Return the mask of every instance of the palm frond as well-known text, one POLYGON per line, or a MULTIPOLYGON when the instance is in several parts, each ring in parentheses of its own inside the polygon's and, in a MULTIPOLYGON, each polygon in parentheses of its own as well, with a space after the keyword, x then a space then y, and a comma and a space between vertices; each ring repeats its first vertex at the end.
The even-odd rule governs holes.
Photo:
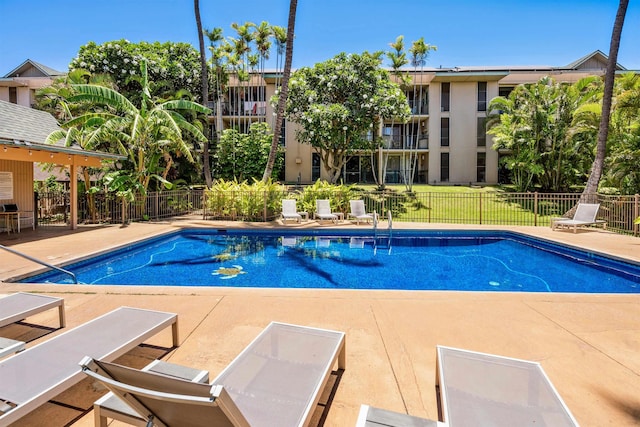
POLYGON ((138 110, 127 98, 116 91, 112 89, 102 86, 87 84, 80 84, 71 86, 79 93, 71 97, 68 101, 77 102, 86 101, 109 106, 119 111, 124 111, 128 113, 137 112, 138 110))

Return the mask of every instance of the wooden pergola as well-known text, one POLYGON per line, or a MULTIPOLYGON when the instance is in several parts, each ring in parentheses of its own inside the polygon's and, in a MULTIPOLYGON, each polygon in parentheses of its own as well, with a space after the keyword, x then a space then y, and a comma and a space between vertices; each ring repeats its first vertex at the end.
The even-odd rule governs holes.
POLYGON ((70 229, 76 229, 78 221, 78 191, 77 176, 79 167, 102 167, 104 161, 116 161, 126 159, 120 155, 86 150, 76 146, 69 147, 59 144, 45 144, 44 142, 49 134, 55 130, 60 129, 54 117, 45 112, 22 106, 0 101, 0 171, 7 170, 16 170, 16 181, 13 185, 15 193, 14 199, 24 202, 32 201, 33 187, 33 171, 34 163, 49 163, 69 168, 70 178, 70 229), (27 191, 31 191, 31 196, 26 195, 27 191), (30 178, 30 183, 22 182, 30 178), (24 167, 25 163, 30 167, 24 167))

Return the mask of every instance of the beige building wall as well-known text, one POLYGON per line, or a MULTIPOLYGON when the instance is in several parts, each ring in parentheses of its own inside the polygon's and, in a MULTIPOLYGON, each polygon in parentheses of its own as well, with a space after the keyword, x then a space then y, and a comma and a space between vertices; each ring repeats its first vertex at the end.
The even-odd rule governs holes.
POLYGON ((462 83, 452 82, 451 87, 450 130, 450 162, 449 166, 450 170, 449 183, 471 183, 476 181, 476 155, 477 151, 476 134, 476 102, 477 82, 466 82, 462 83))
MULTIPOLYGON (((428 159, 428 183, 432 184, 440 182, 441 163, 441 153, 444 151, 440 141, 441 135, 441 117, 449 117, 449 113, 441 113, 441 82, 432 82, 429 87, 429 121, 428 126, 429 130, 428 159)), ((444 148, 448 153, 448 148, 444 148)))

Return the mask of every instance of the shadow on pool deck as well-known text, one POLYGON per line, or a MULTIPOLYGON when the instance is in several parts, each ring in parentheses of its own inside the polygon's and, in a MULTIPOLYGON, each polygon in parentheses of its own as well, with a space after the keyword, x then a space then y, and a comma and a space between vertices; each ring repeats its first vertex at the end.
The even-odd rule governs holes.
MULTIPOLYGON (((31 346, 122 305, 178 312, 181 345, 164 356, 164 360, 208 370, 214 377, 272 320, 346 331, 347 364, 326 417, 325 426, 354 426, 362 403, 433 419, 437 418, 435 383, 435 346, 439 344, 540 362, 577 420, 584 426, 630 426, 639 424, 640 392, 640 310, 640 295, 614 295, 340 290, 134 287, 2 283, 2 293, 29 291, 65 297, 68 327, 32 341, 31 346)), ((10 241, 11 247, 51 263, 59 263, 186 226, 274 228, 280 224, 213 223, 195 220, 161 223, 132 224, 128 227, 96 227, 85 231, 29 241, 10 241)), ((553 232, 545 227, 499 228, 514 230, 640 261, 640 239, 597 230, 578 233, 553 232)), ((30 421, 19 425, 64 425, 81 415, 71 426, 93 426, 93 413, 69 415, 67 405, 89 408, 93 399, 104 391, 93 391, 94 385, 86 381, 55 400, 66 405, 49 403, 37 410, 30 421)), ((9 254, 1 254, 0 279, 6 279, 39 268, 31 263, 9 254)), ((164 354, 150 351, 158 347, 140 347, 126 355, 125 363, 138 366, 164 354)), ((397 228, 479 228, 397 223, 397 228)), ((56 314, 45 312, 26 320, 35 323, 53 321, 56 314)), ((163 332, 147 343, 161 348, 171 341, 163 332)))

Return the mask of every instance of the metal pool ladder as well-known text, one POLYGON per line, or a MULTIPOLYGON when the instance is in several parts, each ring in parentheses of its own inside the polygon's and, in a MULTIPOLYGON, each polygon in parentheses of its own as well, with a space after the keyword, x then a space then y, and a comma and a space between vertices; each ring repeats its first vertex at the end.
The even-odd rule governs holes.
POLYGON ((374 229, 374 254, 376 253, 378 247, 388 249, 388 253, 391 253, 391 244, 393 231, 392 224, 393 224, 391 211, 389 210, 387 214, 388 221, 388 225, 387 229, 379 229, 378 224, 378 216, 374 215, 373 227, 374 229))
POLYGON ((60 268, 37 259, 28 255, 22 253, 13 249, 7 247, 3 245, 0 245, 0 249, 3 249, 9 252, 31 261, 47 267, 55 270, 67 275, 71 276, 74 284, 78 284, 77 278, 75 274, 67 270, 60 268))

